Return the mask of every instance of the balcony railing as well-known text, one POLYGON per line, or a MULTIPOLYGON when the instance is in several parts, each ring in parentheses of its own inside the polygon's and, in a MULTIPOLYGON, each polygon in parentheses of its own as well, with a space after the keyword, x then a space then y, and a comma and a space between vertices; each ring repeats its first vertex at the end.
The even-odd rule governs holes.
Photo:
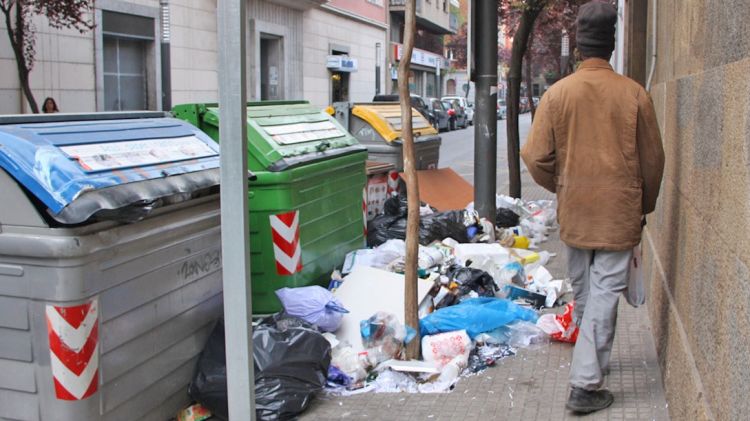
MULTIPOLYGON (((425 29, 430 32, 438 34, 445 34, 456 33, 458 24, 457 18, 454 13, 447 12, 443 6, 447 5, 447 0, 432 0, 432 2, 427 3, 422 0, 416 0, 416 10, 417 26, 421 29, 425 29)), ((402 15, 405 11, 406 0, 389 0, 389 4, 392 12, 402 15)))
MULTIPOLYGON (((406 3, 406 0, 390 0, 388 4, 392 7, 405 7, 406 3)), ((417 13, 421 13, 422 9, 422 5, 423 1, 421 0, 417 0, 416 3, 416 11, 417 13)))

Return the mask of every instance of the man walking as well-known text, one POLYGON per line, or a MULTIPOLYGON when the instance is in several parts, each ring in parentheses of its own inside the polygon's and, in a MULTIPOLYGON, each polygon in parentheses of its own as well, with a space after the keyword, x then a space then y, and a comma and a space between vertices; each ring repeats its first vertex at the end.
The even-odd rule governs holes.
POLYGON ((663 172, 664 154, 653 105, 649 95, 639 84, 614 72, 608 62, 615 44, 616 9, 608 3, 593 1, 580 7, 577 19, 576 44, 582 62, 574 74, 554 84, 541 100, 522 156, 534 181, 557 195, 560 238, 567 245, 568 268, 575 299, 574 319, 580 329, 570 369, 571 392, 566 407, 572 411, 586 413, 606 408, 614 401, 613 395, 601 387, 607 373, 615 330, 619 297, 626 288, 633 247, 640 243, 643 217, 654 210, 663 172))

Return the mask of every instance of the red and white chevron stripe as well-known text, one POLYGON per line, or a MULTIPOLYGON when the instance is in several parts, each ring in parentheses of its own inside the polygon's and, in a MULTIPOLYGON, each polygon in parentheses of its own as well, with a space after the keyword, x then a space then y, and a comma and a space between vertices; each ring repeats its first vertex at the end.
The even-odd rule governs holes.
POLYGON ((388 173, 387 182, 387 194, 389 198, 392 193, 399 193, 399 179, 400 177, 398 171, 393 170, 388 173))
POLYGON ((269 216, 272 230, 273 245, 277 271, 278 275, 291 275, 302 270, 301 249, 299 223, 299 211, 293 211, 285 213, 279 214, 269 216))
POLYGON ((64 306, 46 305, 46 317, 48 333, 52 375, 57 399, 64 400, 82 400, 92 395, 97 391, 99 362, 98 347, 98 300, 95 298, 87 303, 75 306, 64 306))

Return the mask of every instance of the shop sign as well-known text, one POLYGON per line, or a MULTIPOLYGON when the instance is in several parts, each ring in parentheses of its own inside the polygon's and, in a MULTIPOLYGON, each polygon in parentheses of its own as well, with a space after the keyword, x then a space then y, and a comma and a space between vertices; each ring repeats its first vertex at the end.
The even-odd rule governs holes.
MULTIPOLYGON (((447 68, 444 64, 444 58, 436 54, 418 49, 413 49, 411 63, 428 67, 437 68, 447 68)), ((403 45, 399 44, 393 44, 394 50, 394 55, 397 61, 400 61, 403 55, 403 45)))
POLYGON ((356 72, 358 69, 358 64, 356 59, 347 56, 341 55, 328 55, 327 60, 326 67, 330 70, 340 72, 356 72))

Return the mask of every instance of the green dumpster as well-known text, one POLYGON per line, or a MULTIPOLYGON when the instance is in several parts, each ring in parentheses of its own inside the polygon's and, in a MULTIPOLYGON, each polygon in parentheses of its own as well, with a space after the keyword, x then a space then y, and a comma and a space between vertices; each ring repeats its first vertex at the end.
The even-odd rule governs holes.
MULTIPOLYGON (((249 103, 247 107, 248 168, 258 177, 249 184, 250 233, 253 310, 257 315, 279 311, 280 305, 274 293, 278 288, 305 286, 314 284, 327 285, 332 270, 341 265, 347 252, 363 247, 366 216, 363 212, 363 195, 366 182, 365 165, 367 150, 329 115, 303 101, 249 103)), ((172 114, 195 125, 219 142, 219 109, 217 104, 186 104, 174 107, 172 114)))

